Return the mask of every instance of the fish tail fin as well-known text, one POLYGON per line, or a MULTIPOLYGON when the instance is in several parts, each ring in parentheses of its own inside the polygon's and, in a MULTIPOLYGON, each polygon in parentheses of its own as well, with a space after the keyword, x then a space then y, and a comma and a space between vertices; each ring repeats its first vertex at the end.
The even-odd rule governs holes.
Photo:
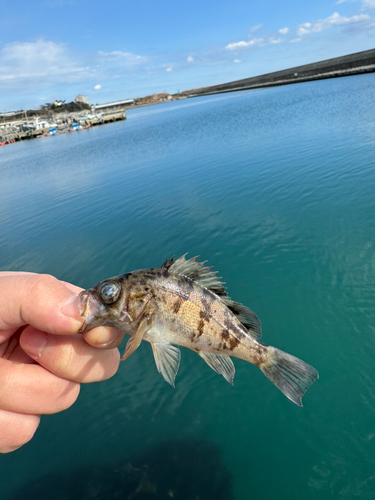
POLYGON ((315 368, 300 359, 278 349, 273 347, 269 346, 269 355, 267 361, 259 366, 262 371, 265 375, 274 385, 280 389, 283 394, 298 406, 302 406, 302 397, 313 382, 320 377, 315 368))

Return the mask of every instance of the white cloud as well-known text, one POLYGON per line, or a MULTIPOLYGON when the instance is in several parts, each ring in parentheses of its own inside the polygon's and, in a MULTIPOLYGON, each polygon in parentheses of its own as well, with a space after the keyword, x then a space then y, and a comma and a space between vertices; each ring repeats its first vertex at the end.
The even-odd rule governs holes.
POLYGON ((234 62, 235 63, 239 63, 242 61, 238 59, 234 59, 233 63, 234 62))
POLYGON ((282 43, 283 40, 279 38, 274 38, 272 37, 267 40, 266 40, 262 38, 254 38, 248 41, 243 41, 231 43, 226 46, 225 49, 230 50, 235 50, 253 47, 260 47, 268 45, 272 45, 282 43))
MULTIPOLYGON (((249 34, 249 39, 230 43, 225 46, 225 50, 237 52, 241 50, 283 43, 300 43, 306 35, 320 32, 332 28, 345 28, 345 31, 352 31, 362 32, 371 30, 375 28, 375 20, 367 14, 363 13, 349 17, 343 16, 336 12, 327 18, 301 24, 295 30, 288 27, 281 28, 277 32, 271 33, 269 37, 265 38, 255 37, 249 34), (290 35, 287 37, 280 37, 277 35, 290 35)), ((375 0, 361 0, 362 5, 367 5, 375 8, 375 0)), ((339 2, 350 1, 361 1, 359 0, 338 0, 339 2)))
POLYGON ((167 68, 166 69, 167 72, 172 72, 172 67, 169 67, 167 68))
POLYGON ((82 66, 79 61, 69 54, 66 45, 40 39, 35 42, 15 42, 6 44, 0 52, 0 85, 11 84, 29 85, 33 82, 40 82, 43 84, 59 81, 77 81, 90 74, 89 68, 82 66))
POLYGON ((249 46, 248 42, 242 41, 239 42, 231 43, 226 46, 225 49, 230 50, 234 50, 240 48, 248 47, 249 46))
MULTIPOLYGON (((237 42, 233 42, 226 45, 225 49, 229 51, 237 51, 251 48, 260 47, 288 42, 289 43, 298 43, 302 41, 302 37, 313 33, 317 33, 330 28, 339 27, 345 27, 354 30, 363 30, 371 28, 375 28, 375 21, 367 14, 354 15, 350 17, 342 16, 336 12, 325 19, 321 19, 316 21, 304 23, 298 26, 295 32, 297 36, 289 40, 288 38, 280 38, 276 36, 271 36, 267 39, 263 38, 257 38, 249 36, 250 40, 242 40, 237 42)), ((291 28, 285 27, 278 30, 278 34, 284 35, 291 34, 291 28)), ((362 0, 362 4, 367 4, 375 7, 375 0, 362 0)), ((260 25, 251 29, 255 32, 255 28, 259 29, 260 25)), ((337 0, 341 2, 354 0, 337 0)))
POLYGON ((99 90, 103 87, 99 84, 98 84, 94 86, 94 90, 99 90))
POLYGON ((191 63, 194 62, 194 58, 191 56, 190 55, 187 59, 187 62, 191 63))
POLYGON ((252 33, 259 30, 263 25, 264 24, 259 24, 254 26, 250 29, 250 33, 251 31, 252 33))
POLYGON ((133 64, 140 64, 146 62, 147 58, 142 56, 133 54, 129 52, 119 51, 110 51, 112 52, 99 51, 98 53, 100 60, 121 60, 126 63, 133 64))
POLYGON ((225 49, 230 50, 234 50, 251 47, 256 46, 260 46, 264 44, 264 39, 260 38, 256 39, 252 39, 247 42, 246 41, 242 41, 228 44, 225 48, 225 49))
POLYGON ((297 31, 297 36, 303 36, 308 34, 320 32, 327 29, 334 27, 346 25, 349 26, 358 25, 362 23, 366 23, 367 24, 372 21, 371 17, 366 14, 355 15, 351 17, 340 16, 336 11, 335 13, 328 17, 328 18, 312 22, 307 22, 302 24, 298 26, 297 31))

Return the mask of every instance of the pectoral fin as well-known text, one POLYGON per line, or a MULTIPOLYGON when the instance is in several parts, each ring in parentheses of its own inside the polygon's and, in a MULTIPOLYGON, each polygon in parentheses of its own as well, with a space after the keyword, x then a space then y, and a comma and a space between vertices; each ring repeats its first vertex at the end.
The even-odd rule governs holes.
POLYGON ((235 373, 235 368, 233 363, 230 357, 226 355, 220 355, 202 351, 198 351, 198 353, 203 360, 216 372, 222 375, 229 383, 233 385, 233 381, 235 373))
POLYGON ((180 350, 176 347, 168 343, 157 343, 151 342, 152 347, 155 360, 157 368, 167 382, 174 387, 175 385, 175 378, 179 368, 181 355, 180 350))
POLYGON ((141 321, 139 325, 135 335, 128 340, 126 347, 125 352, 121 360, 122 361, 128 358, 139 346, 144 336, 150 329, 152 327, 153 319, 151 315, 146 315, 141 321))

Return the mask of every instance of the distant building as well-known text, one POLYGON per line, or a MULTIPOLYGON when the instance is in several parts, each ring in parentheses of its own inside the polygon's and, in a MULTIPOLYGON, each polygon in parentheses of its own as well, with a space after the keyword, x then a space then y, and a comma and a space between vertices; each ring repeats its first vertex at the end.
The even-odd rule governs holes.
POLYGON ((89 102, 87 96, 81 95, 77 95, 75 98, 75 102, 77 103, 81 102, 82 103, 89 104, 89 102))
POLYGON ((63 103, 63 101, 59 100, 55 100, 54 103, 55 106, 58 107, 62 105, 63 103))

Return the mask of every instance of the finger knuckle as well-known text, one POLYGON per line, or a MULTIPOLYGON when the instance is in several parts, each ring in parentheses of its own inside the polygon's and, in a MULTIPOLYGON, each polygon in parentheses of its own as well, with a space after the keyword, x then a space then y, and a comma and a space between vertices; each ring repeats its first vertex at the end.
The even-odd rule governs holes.
POLYGON ((34 275, 30 277, 30 293, 35 300, 43 302, 45 296, 49 294, 55 288, 58 283, 58 279, 48 274, 40 274, 38 275, 34 275))

